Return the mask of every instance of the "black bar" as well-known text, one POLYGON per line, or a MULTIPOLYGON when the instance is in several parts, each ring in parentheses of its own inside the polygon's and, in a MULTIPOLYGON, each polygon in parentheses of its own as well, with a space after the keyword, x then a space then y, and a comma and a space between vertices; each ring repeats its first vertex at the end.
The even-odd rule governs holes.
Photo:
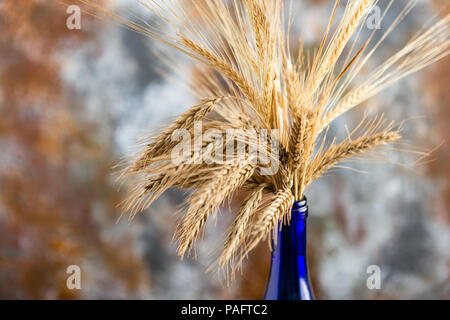
POLYGON ((165 320, 204 319, 306 319, 310 316, 325 316, 333 318, 349 317, 356 316, 360 319, 379 317, 383 319, 391 315, 393 310, 400 311, 403 319, 410 314, 416 318, 419 312, 424 312, 430 316, 441 309, 442 315, 447 314, 450 301, 317 301, 230 301, 208 300, 193 301, 183 300, 117 301, 84 301, 0 301, 1 314, 10 314, 16 317, 30 313, 37 315, 58 315, 58 319, 64 319, 66 315, 71 317, 78 316, 82 319, 96 315, 103 316, 110 315, 130 320, 132 314, 139 315, 139 319, 160 319, 165 320))

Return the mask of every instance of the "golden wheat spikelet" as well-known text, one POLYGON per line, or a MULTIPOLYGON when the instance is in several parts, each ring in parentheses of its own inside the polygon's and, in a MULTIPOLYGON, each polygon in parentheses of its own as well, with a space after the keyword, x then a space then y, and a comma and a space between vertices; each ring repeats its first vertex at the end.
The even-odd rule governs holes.
POLYGON ((248 250, 251 250, 278 225, 282 221, 284 217, 290 210, 294 202, 294 196, 290 188, 279 190, 273 197, 273 199, 268 206, 259 213, 258 218, 254 223, 251 232, 252 240, 249 241, 248 250))
POLYGON ((179 242, 179 246, 178 253, 182 258, 188 250, 191 249, 195 241, 198 237, 209 216, 221 204, 250 177, 252 176, 255 167, 250 156, 237 161, 226 165, 218 171, 213 172, 213 176, 209 180, 210 182, 205 184, 201 187, 188 199, 189 207, 183 220, 180 224, 177 231, 179 242))
POLYGON ((399 140, 402 136, 396 131, 392 131, 386 130, 376 134, 364 136, 353 141, 345 141, 338 145, 332 146, 330 147, 319 156, 318 156, 316 161, 313 161, 310 176, 308 181, 312 181, 317 179, 337 164, 353 157, 361 155, 370 150, 386 144, 392 143, 399 140))
POLYGON ((152 158, 158 155, 164 154, 171 150, 176 144, 176 142, 172 141, 172 135, 176 130, 192 128, 195 121, 200 121, 205 118, 224 97, 215 97, 211 98, 205 99, 199 104, 190 108, 190 109, 178 117, 169 127, 159 134, 153 142, 148 145, 143 153, 130 168, 130 172, 135 172, 145 168, 152 162, 152 158))
POLYGON ((251 226, 250 224, 251 218, 260 205, 265 187, 267 186, 263 184, 257 186, 244 201, 231 227, 224 244, 224 248, 219 260, 219 264, 223 267, 230 263, 232 269, 234 270, 235 266, 236 256, 240 256, 238 250, 245 251, 245 243, 247 236, 247 232, 251 226))

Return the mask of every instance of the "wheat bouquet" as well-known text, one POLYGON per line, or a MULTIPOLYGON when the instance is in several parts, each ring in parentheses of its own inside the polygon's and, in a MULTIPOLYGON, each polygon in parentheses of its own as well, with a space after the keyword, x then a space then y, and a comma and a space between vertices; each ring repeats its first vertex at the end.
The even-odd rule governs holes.
MULTIPOLYGON (((139 33, 162 42, 193 58, 203 67, 193 88, 202 102, 192 107, 161 132, 149 137, 144 148, 127 166, 121 174, 133 190, 124 205, 132 216, 151 205, 163 192, 173 187, 192 190, 175 234, 178 245, 178 253, 182 257, 190 253, 211 215, 238 190, 245 189, 248 195, 236 212, 235 219, 230 228, 217 262, 222 268, 234 272, 249 252, 283 223, 289 223, 292 204, 302 199, 305 190, 311 182, 325 175, 335 166, 350 158, 371 155, 401 139, 400 125, 385 121, 383 116, 372 118, 364 117, 357 127, 348 131, 348 136, 339 142, 327 133, 327 128, 338 117, 372 97, 391 84, 447 55, 449 51, 449 14, 437 19, 421 30, 400 50, 361 79, 361 72, 384 40, 413 8, 415 1, 403 1, 404 7, 396 19, 375 38, 376 31, 363 33, 364 23, 377 0, 336 1, 320 45, 312 50, 305 48, 301 40, 293 47, 288 31, 294 18, 285 0, 209 0, 163 1, 141 0, 140 4, 159 18, 158 22, 148 23, 134 14, 132 19, 108 10, 92 1, 80 0, 98 13, 102 13, 139 33), (179 157, 180 132, 202 135, 201 141, 187 140, 179 157), (213 152, 226 154, 224 161, 203 161, 213 152), (269 133, 262 144, 261 131, 269 133), (238 130, 239 134, 229 137, 230 130, 238 130), (258 161, 261 155, 267 161, 258 161)), ((383 14, 382 19, 394 2, 389 1, 383 14)))

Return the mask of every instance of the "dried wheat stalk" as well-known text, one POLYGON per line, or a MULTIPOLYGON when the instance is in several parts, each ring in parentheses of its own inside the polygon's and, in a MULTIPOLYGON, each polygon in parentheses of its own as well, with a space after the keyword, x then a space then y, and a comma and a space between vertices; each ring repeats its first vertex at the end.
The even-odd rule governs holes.
MULTIPOLYGON (((176 234, 181 257, 191 251, 207 220, 222 203, 241 187, 251 192, 238 211, 225 242, 223 251, 218 260, 218 265, 234 272, 248 253, 281 224, 289 221, 291 206, 295 200, 300 200, 309 183, 322 176, 339 163, 400 139, 400 132, 393 125, 383 126, 384 122, 378 119, 363 122, 342 143, 325 145, 325 137, 319 138, 322 131, 340 115, 361 104, 391 84, 447 55, 450 48, 450 14, 419 32, 401 49, 369 74, 365 81, 360 81, 350 90, 351 85, 384 40, 413 8, 413 1, 407 1, 398 17, 377 41, 373 35, 364 40, 365 45, 354 53, 356 41, 349 47, 353 36, 360 36, 358 30, 365 20, 376 0, 336 1, 321 44, 313 54, 308 54, 301 43, 297 52, 292 54, 284 18, 284 0, 172 0, 168 1, 144 0, 140 2, 145 10, 149 10, 160 19, 160 24, 150 24, 136 17, 139 13, 133 13, 130 19, 90 0, 78 0, 94 10, 94 14, 103 14, 137 32, 162 42, 190 56, 205 67, 205 71, 196 82, 194 89, 200 97, 212 97, 191 108, 151 141, 125 170, 123 176, 131 184, 132 192, 125 206, 133 215, 146 208, 166 190, 174 186, 193 190, 193 194, 186 200, 187 212, 178 227, 176 234), (206 136, 209 129, 216 129, 222 133, 231 128, 242 128, 248 130, 240 137, 235 137, 227 144, 244 143, 244 149, 232 153, 233 161, 218 164, 196 163, 172 164, 171 154, 176 144, 171 139, 174 130, 184 128, 192 132, 193 123, 197 120, 204 122, 202 134, 206 136), (279 144, 278 170, 269 175, 261 174, 268 164, 254 163, 250 150, 258 144, 255 132, 262 130, 277 130, 261 153, 272 156, 272 143, 279 144), (338 5, 346 6, 334 32, 332 26, 338 18, 338 5), (349 51, 347 58, 341 56, 347 47, 349 51)), ((217 147, 217 143, 207 139, 190 153, 210 152, 217 147)))

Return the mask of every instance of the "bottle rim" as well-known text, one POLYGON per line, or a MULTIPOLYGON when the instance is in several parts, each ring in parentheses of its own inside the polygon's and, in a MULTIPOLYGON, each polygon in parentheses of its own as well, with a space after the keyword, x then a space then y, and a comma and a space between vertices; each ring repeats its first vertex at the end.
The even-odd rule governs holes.
POLYGON ((308 211, 307 198, 305 197, 303 197, 303 199, 299 201, 294 202, 292 209, 292 211, 294 211, 297 213, 304 213, 308 211))

